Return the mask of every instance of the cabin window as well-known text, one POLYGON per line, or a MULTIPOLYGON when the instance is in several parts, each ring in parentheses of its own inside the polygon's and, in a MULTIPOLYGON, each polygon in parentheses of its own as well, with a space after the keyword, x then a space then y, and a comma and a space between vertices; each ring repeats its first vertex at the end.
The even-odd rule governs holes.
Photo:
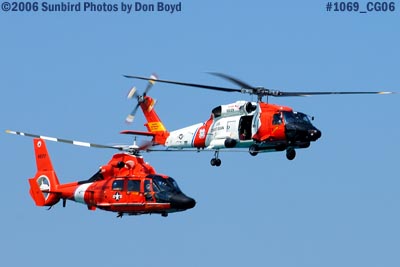
POLYGON ((112 190, 121 191, 123 190, 124 182, 124 180, 115 180, 112 185, 112 190))
POLYGON ((140 192, 140 180, 128 180, 127 191, 130 192, 140 192))
POLYGON ((219 106, 217 107, 212 110, 212 115, 213 113, 214 118, 220 117, 222 113, 222 108, 223 107, 219 106))

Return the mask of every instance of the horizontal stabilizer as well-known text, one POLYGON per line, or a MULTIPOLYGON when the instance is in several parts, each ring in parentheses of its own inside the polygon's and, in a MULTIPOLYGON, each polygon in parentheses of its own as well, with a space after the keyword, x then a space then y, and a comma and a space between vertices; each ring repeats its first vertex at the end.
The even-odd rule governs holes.
POLYGON ((153 136, 153 137, 157 134, 150 132, 139 131, 129 130, 125 130, 120 132, 122 134, 138 135, 145 136, 153 136))

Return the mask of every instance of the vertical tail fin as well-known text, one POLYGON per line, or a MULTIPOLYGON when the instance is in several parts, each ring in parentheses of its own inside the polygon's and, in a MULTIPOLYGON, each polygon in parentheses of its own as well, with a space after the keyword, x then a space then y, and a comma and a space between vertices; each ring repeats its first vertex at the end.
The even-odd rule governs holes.
POLYGON ((164 125, 158 116, 154 109, 154 106, 156 102, 154 99, 148 96, 145 96, 145 101, 143 101, 140 105, 140 106, 147 121, 145 125, 148 131, 154 134, 154 142, 161 145, 164 145, 166 140, 169 135, 169 133, 164 125))
POLYGON ((34 142, 34 147, 37 170, 35 177, 29 179, 30 189, 30 194, 32 198, 38 206, 51 206, 57 203, 60 199, 59 195, 56 193, 57 187, 60 184, 52 165, 50 157, 47 150, 45 141, 39 138, 35 138, 33 142, 34 142))

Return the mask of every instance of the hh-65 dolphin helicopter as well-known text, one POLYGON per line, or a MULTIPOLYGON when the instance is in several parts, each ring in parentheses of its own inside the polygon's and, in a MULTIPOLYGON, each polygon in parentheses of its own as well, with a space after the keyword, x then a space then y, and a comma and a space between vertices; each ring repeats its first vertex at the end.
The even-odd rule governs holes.
POLYGON ((159 214, 165 217, 170 213, 182 211, 193 208, 195 204, 195 200, 185 195, 179 188, 175 180, 169 176, 158 174, 152 166, 145 162, 139 151, 145 147, 139 147, 135 144, 131 146, 110 146, 37 135, 33 134, 7 130, 7 133, 25 136, 33 137, 34 149, 37 168, 36 176, 29 179, 30 189, 29 193, 37 206, 49 206, 50 208, 61 200, 65 208, 67 199, 73 201, 87 205, 89 210, 101 209, 106 211, 117 212, 119 218, 124 215, 159 214), (90 179, 61 184, 58 179, 47 150, 45 140, 61 142, 87 147, 108 148, 120 150, 122 153, 115 154, 107 164, 102 166, 90 179))
MULTIPOLYGON (((260 152, 286 151, 287 160, 293 160, 296 155, 296 149, 308 148, 311 143, 321 138, 321 131, 311 124, 312 118, 301 112, 296 112, 290 107, 273 104, 261 101, 263 97, 283 97, 344 94, 389 94, 393 92, 325 92, 321 91, 315 92, 288 92, 268 89, 263 87, 254 87, 234 77, 219 73, 210 73, 238 85, 240 89, 214 86, 168 80, 161 80, 154 74, 149 78, 138 76, 125 75, 125 77, 149 81, 143 95, 136 94, 138 103, 126 119, 129 124, 133 121, 137 110, 140 105, 147 122, 145 126, 149 132, 129 131, 124 131, 120 133, 153 136, 153 145, 162 145, 168 149, 194 149, 198 151, 205 149, 214 151, 214 156, 210 162, 212 166, 220 166, 219 151, 225 149, 248 148, 250 155, 255 156, 260 152), (206 122, 199 123, 173 131, 167 131, 154 109, 155 100, 146 94, 156 81, 169 84, 221 91, 245 93, 257 96, 257 102, 242 101, 218 106, 212 109, 210 118, 206 122)), ((133 98, 137 92, 134 86, 128 94, 128 98, 133 98)))

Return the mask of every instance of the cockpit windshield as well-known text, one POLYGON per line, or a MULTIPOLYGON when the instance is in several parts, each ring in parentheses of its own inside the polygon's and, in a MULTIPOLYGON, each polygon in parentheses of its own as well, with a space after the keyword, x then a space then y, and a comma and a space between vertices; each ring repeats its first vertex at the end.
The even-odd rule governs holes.
POLYGON ((299 122, 308 123, 306 124, 311 124, 311 122, 309 118, 306 114, 300 112, 296 112, 298 113, 295 113, 297 118, 299 121, 299 122))
POLYGON ((182 192, 181 191, 178 186, 176 182, 173 178, 169 177, 168 178, 164 178, 158 175, 149 175, 148 177, 153 179, 153 190, 157 192, 169 192, 178 194, 182 192))
POLYGON ((300 112, 296 112, 284 111, 283 114, 284 119, 286 123, 296 123, 311 124, 309 117, 305 114, 300 112))

